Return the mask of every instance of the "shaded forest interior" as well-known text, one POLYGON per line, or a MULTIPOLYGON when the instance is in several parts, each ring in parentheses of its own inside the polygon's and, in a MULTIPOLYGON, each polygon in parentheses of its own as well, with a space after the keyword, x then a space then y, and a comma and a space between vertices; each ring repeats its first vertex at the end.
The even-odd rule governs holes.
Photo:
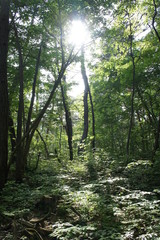
POLYGON ((116 0, 74 0, 19 0, 0 0, 0 7, 0 240, 37 240, 59 239, 64 240, 111 240, 160 239, 160 96, 160 2, 156 0, 124 0, 120 1, 116 0))

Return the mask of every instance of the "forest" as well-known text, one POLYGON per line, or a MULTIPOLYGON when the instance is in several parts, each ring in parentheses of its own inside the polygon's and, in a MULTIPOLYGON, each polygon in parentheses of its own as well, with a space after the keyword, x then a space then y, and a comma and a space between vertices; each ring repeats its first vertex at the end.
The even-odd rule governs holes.
POLYGON ((0 240, 137 240, 160 239, 160 0, 4 0, 0 0, 0 240))

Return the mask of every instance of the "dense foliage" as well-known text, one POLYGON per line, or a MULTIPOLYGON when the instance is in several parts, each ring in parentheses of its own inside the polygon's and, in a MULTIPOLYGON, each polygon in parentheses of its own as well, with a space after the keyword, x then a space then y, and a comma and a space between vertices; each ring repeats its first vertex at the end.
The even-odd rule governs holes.
POLYGON ((160 235, 159 222, 159 205, 160 129, 160 66, 159 60, 160 50, 160 2, 156 0, 124 0, 120 1, 100 0, 75 0, 33 0, 23 1, 1 0, 0 5, 0 190, 0 239, 101 239, 159 239, 160 235), (80 45, 69 41, 73 21, 82 21, 89 31, 84 43, 80 45), (84 83, 84 93, 74 98, 71 93, 74 89, 75 82, 71 79, 73 70, 78 71, 84 83))

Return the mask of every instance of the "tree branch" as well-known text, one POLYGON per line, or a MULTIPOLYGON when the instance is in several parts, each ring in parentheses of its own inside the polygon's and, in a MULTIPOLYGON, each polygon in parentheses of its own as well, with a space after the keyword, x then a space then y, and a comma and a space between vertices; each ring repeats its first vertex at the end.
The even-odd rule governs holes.
POLYGON ((154 13, 152 21, 152 26, 159 41, 160 43, 160 36, 155 26, 155 21, 157 14, 157 6, 155 0, 153 0, 154 9, 154 13))

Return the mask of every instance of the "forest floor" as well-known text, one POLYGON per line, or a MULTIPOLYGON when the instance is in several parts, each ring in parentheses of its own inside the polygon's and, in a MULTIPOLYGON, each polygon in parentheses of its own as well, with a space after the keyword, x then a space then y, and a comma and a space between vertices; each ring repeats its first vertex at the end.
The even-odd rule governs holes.
POLYGON ((55 161, 44 161, 36 172, 28 172, 23 183, 17 184, 13 181, 9 180, 0 195, 0 240, 7 240, 11 239, 18 240, 35 239, 45 240, 49 239, 72 240, 116 240, 120 239, 129 240, 139 239, 143 240, 148 239, 160 239, 160 188, 155 180, 157 177, 156 173, 153 174, 150 162, 141 160, 131 163, 126 167, 122 165, 120 168, 120 163, 112 159, 112 160, 97 162, 100 160, 94 161, 75 161, 69 163, 63 167, 55 161))

